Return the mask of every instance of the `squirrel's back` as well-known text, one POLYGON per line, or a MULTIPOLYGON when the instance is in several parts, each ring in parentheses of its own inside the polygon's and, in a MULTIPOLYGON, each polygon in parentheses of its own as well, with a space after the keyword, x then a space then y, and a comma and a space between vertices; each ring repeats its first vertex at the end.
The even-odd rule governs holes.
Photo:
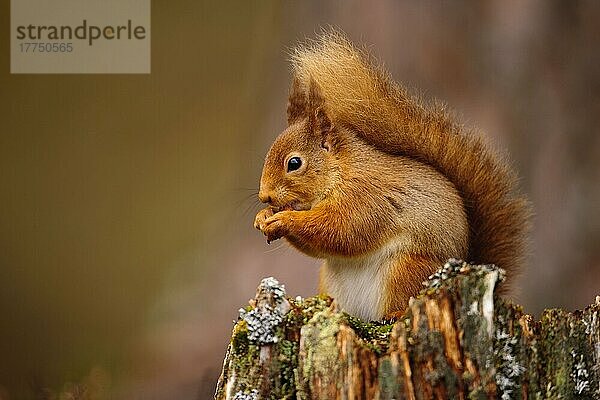
POLYGON ((483 139, 456 122, 443 106, 427 104, 412 96, 405 89, 394 82, 384 70, 373 62, 366 53, 357 49, 339 33, 330 32, 308 45, 297 48, 292 58, 297 84, 308 91, 312 84, 316 84, 324 99, 324 106, 334 125, 342 125, 353 130, 368 143, 384 152, 406 156, 430 165, 447 178, 457 189, 463 200, 470 229, 468 259, 478 263, 493 263, 515 274, 523 260, 530 212, 528 200, 518 191, 516 176, 505 159, 486 145, 483 139))

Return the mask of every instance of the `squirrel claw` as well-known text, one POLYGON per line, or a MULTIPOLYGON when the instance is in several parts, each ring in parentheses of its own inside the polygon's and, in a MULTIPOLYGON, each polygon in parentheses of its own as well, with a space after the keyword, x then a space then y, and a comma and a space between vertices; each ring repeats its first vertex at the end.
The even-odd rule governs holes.
POLYGON ((285 235, 286 226, 283 220, 285 212, 275 213, 272 207, 268 207, 258 212, 254 222, 254 227, 262 232, 267 238, 267 244, 279 239, 285 235))
POLYGON ((286 210, 275 214, 264 221, 264 225, 261 230, 267 237, 267 243, 269 243, 284 237, 287 233, 288 226, 287 228, 286 210))
POLYGON ((258 229, 266 235, 265 231, 266 227, 266 220, 274 215, 273 209, 270 207, 268 207, 264 209, 260 211, 259 211, 255 218, 254 224, 254 228, 258 229))

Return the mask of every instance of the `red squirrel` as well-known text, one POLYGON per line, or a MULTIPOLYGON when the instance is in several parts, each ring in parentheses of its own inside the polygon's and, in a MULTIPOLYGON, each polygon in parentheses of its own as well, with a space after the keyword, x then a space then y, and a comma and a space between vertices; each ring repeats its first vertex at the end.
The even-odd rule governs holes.
POLYGON ((265 234, 268 242, 283 238, 304 254, 325 260, 320 270, 319 289, 334 298, 342 309, 367 321, 397 316, 407 307, 409 298, 418 293, 424 280, 451 257, 479 263, 492 263, 506 270, 509 281, 523 261, 529 214, 528 200, 518 191, 516 175, 504 159, 484 143, 481 137, 456 122, 443 106, 428 104, 408 94, 406 89, 394 82, 386 71, 339 33, 329 32, 310 44, 298 47, 292 57, 294 77, 287 110, 288 127, 275 140, 266 157, 260 183, 259 200, 269 205, 257 214, 254 226, 265 234))

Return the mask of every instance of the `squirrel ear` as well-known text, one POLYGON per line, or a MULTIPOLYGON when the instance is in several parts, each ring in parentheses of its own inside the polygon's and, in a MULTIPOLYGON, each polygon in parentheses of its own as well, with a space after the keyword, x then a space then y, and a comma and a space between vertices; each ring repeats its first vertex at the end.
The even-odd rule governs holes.
POLYGON ((306 117, 308 109, 308 100, 306 94, 302 89, 300 81, 298 77, 294 77, 289 97, 287 109, 287 113, 288 125, 290 125, 305 117, 306 117))
POLYGON ((325 101, 315 81, 311 78, 307 89, 303 88, 299 78, 294 76, 289 98, 287 110, 288 124, 290 125, 302 119, 308 117, 309 127, 311 131, 320 135, 323 140, 330 131, 332 127, 331 121, 325 111, 325 101))
POLYGON ((332 129, 332 124, 330 119, 325 111, 323 107, 318 107, 311 116, 311 120, 310 122, 313 132, 319 134, 322 139, 326 138, 332 129))
POLYGON ((311 79, 309 84, 308 93, 308 106, 310 111, 309 118, 309 123, 312 131, 320 136, 321 140, 325 140, 332 128, 332 124, 330 119, 325 110, 325 101, 318 86, 315 81, 311 79))
POLYGON ((316 110, 323 107, 325 103, 325 100, 322 94, 320 89, 314 79, 310 78, 308 89, 308 108, 312 110, 316 110))

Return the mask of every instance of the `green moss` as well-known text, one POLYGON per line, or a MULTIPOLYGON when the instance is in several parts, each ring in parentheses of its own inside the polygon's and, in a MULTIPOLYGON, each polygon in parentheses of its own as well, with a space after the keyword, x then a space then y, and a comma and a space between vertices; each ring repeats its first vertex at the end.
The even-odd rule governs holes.
POLYGON ((566 398, 575 396, 579 398, 592 398, 594 388, 598 387, 598 381, 593 366, 596 364, 593 357, 594 349, 590 342, 586 324, 581 318, 581 312, 569 313, 562 310, 546 310, 542 316, 540 323, 540 337, 537 345, 538 349, 545 361, 546 383, 541 387, 545 389, 544 397, 566 398))
POLYGON ((309 320, 318 312, 325 310, 331 306, 332 300, 329 296, 322 295, 312 297, 303 299, 299 298, 295 299, 289 299, 291 309, 284 317, 284 325, 289 328, 294 326, 299 328, 308 323, 309 320))
MULTIPOLYGON (((308 385, 311 381, 316 379, 320 381, 323 387, 340 384, 338 377, 340 371, 344 370, 345 366, 341 365, 338 358, 337 337, 340 327, 342 321, 340 313, 334 313, 330 308, 325 310, 315 313, 313 317, 302 329, 303 339, 306 345, 304 348, 306 353, 303 359, 303 364, 301 374, 301 382, 308 385)), ((304 394, 309 393, 308 386, 302 390, 304 394)))
MULTIPOLYGON (((415 298, 404 319, 395 323, 399 335, 408 345, 407 349, 414 381, 445 388, 444 397, 457 398, 459 386, 467 390, 469 399, 484 399, 494 395, 501 399, 529 397, 533 399, 554 398, 590 398, 598 384, 594 343, 590 336, 598 325, 597 316, 590 311, 570 313, 560 310, 550 310, 544 313, 540 322, 530 322, 525 330, 518 321, 524 316, 521 308, 491 296, 495 284, 502 279, 500 272, 490 267, 462 266, 450 278, 440 275, 436 290, 427 289, 423 292, 434 298, 449 296, 463 354, 471 361, 478 372, 475 377, 466 371, 455 371, 445 356, 445 342, 441 333, 429 329, 427 318, 414 319, 412 313, 425 314, 425 299, 415 298), (526 384, 527 394, 521 390, 526 384)), ((345 313, 338 313, 331 306, 332 300, 324 295, 303 299, 289 299, 290 309, 275 328, 277 342, 270 344, 258 345, 250 339, 247 323, 242 319, 235 325, 223 375, 231 377, 229 388, 241 393, 258 392, 263 399, 310 398, 312 384, 330 388, 341 385, 350 363, 372 351, 378 356, 377 378, 382 399, 400 398, 404 392, 403 372, 396 353, 388 354, 390 336, 394 326, 393 322, 366 322, 345 313), (360 340, 343 349, 338 348, 340 331, 352 330, 360 340), (300 353, 300 336, 306 345, 300 353), (260 361, 267 354, 269 362, 260 361)), ((417 382, 415 389, 418 394, 425 389, 417 382)), ((219 392, 222 399, 224 384, 220 383, 219 392)))
POLYGON ((381 355, 386 352, 389 345, 389 337, 395 322, 377 321, 366 322, 358 318, 343 312, 343 317, 342 321, 352 328, 355 333, 364 341, 366 346, 372 350, 378 355, 381 355))
MULTIPOLYGON (((252 342, 249 338, 248 326, 246 320, 240 319, 234 326, 227 357, 229 361, 223 368, 227 375, 235 377, 234 386, 235 392, 248 393, 254 390, 264 393, 261 398, 272 399, 291 399, 296 398, 296 379, 298 372, 298 357, 300 334, 300 329, 312 319, 314 315, 330 308, 332 300, 326 296, 317 296, 305 299, 289 299, 291 308, 282 321, 275 329, 275 333, 278 339, 276 343, 262 345, 252 342), (265 375, 260 358, 262 346, 269 347, 271 358, 268 373, 265 375)), ((224 385, 218 389, 219 396, 223 395, 224 385)), ((251 305, 242 310, 248 312, 254 309, 251 305)))
POLYGON ((233 362, 229 364, 233 371, 228 371, 228 375, 235 376, 235 391, 248 392, 261 386, 260 375, 257 373, 258 369, 259 349, 257 346, 249 344, 244 353, 231 353, 233 362))
POLYGON ((566 312, 554 309, 552 310, 546 310, 543 314, 540 322, 541 326, 541 332, 539 344, 539 348, 546 360, 546 372, 547 382, 544 382, 542 387, 545 388, 545 397, 563 397, 571 392, 569 385, 572 363, 568 341, 564 340, 569 334, 567 327, 567 317, 566 312))
POLYGON ((468 399, 471 400, 486 400, 489 398, 485 391, 481 388, 477 388, 477 389, 470 391, 468 395, 468 399))
MULTIPOLYGON (((461 344, 465 353, 475 364, 480 374, 482 387, 486 387, 491 382, 495 382, 494 378, 493 339, 493 332, 489 331, 494 328, 489 326, 489 321, 484 317, 482 299, 486 291, 491 289, 486 284, 484 279, 480 278, 480 271, 476 269, 477 273, 458 277, 454 280, 455 288, 451 288, 452 291, 456 290, 459 294, 461 301, 459 304, 460 310, 455 311, 457 315, 462 315, 457 321, 457 326, 463 333, 461 339, 461 344)), ((478 388, 471 385, 470 390, 475 390, 478 388)))
POLYGON ((271 358, 268 374, 264 375, 262 364, 260 360, 261 346, 250 343, 247 338, 247 332, 239 322, 232 341, 232 368, 234 368, 235 384, 236 391, 246 392, 267 386, 269 395, 261 398, 276 399, 294 399, 296 393, 295 376, 298 365, 297 355, 298 351, 298 342, 282 339, 276 344, 264 346, 270 348, 271 358))
MULTIPOLYGON (((518 321, 522 315, 521 309, 505 302, 497 298, 495 302, 493 347, 494 349, 495 379, 497 387, 497 395, 501 398, 511 398, 518 399, 522 397, 521 389, 523 385, 523 379, 529 367, 528 363, 529 359, 523 345, 522 329, 518 321)), ((536 383, 530 380, 528 384, 529 389, 536 390, 536 383)))
POLYGON ((272 394, 279 399, 288 399, 295 398, 296 389, 295 384, 295 376, 298 365, 297 353, 298 355, 298 344, 299 343, 287 340, 281 340, 276 346, 276 362, 271 364, 271 376, 277 379, 276 385, 274 385, 280 389, 272 394))
POLYGON ((245 354, 248 350, 249 342, 247 328, 245 321, 241 320, 235 326, 233 331, 231 340, 230 344, 234 354, 245 354))

